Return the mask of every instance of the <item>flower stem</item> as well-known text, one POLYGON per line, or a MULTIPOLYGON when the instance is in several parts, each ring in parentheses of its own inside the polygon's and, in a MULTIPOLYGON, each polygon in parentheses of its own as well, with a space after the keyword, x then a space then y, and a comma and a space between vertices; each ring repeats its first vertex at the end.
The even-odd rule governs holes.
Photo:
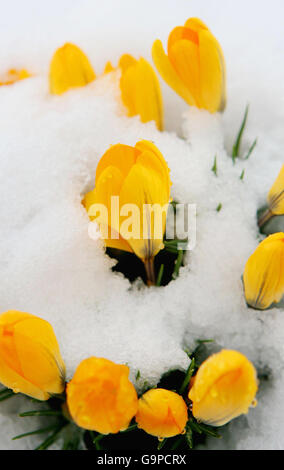
POLYGON ((272 213, 270 209, 266 209, 263 214, 259 217, 258 221, 258 225, 260 228, 268 222, 274 214, 272 213))
POLYGON ((155 285, 156 283, 155 273, 154 264, 154 257, 150 257, 152 258, 146 259, 144 260, 144 264, 147 277, 147 285, 150 286, 155 285))

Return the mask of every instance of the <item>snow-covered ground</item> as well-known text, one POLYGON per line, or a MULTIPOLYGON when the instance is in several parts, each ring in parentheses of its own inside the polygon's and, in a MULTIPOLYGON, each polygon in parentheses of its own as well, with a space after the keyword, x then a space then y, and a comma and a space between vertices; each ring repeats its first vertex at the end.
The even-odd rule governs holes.
MULTIPOLYGON (((84 1, 68 0, 41 2, 35 0, 0 1, 0 74, 10 68, 27 68, 35 76, 9 87, 0 87, 0 191, 1 195, 0 258, 0 312, 15 309, 29 312, 47 319, 54 327, 70 378, 79 362, 91 354, 130 364, 132 377, 139 368, 143 378, 154 384, 165 370, 177 367, 186 368, 188 360, 183 348, 192 346, 196 338, 214 338, 219 345, 244 352, 268 378, 258 394, 258 406, 246 416, 236 420, 229 425, 223 440, 209 440, 208 447, 234 449, 279 449, 284 447, 284 310, 274 308, 263 313, 248 309, 244 299, 241 277, 246 261, 259 242, 255 211, 265 203, 266 194, 283 163, 284 132, 283 0, 198 0, 84 1), (111 272, 112 260, 105 255, 102 245, 88 237, 88 217, 81 203, 82 195, 93 186, 96 164, 108 146, 119 142, 132 145, 141 139, 151 139, 162 152, 171 170, 172 196, 180 202, 197 204, 197 246, 188 256, 177 280, 162 288, 139 289, 122 276, 111 272), (120 55, 126 52, 151 60, 151 45, 157 37, 165 43, 171 29, 192 16, 198 16, 208 25, 222 45, 227 63, 228 105, 223 117, 190 108, 162 82, 165 111, 166 131, 159 133, 153 123, 141 124, 138 118, 127 118, 119 97, 117 72, 100 78, 105 62, 109 60, 116 64, 120 55), (86 87, 58 96, 49 96, 47 76, 50 58, 55 49, 66 41, 74 42, 86 52, 99 78, 86 87), (246 152, 256 136, 258 143, 249 160, 232 163, 230 152, 247 103, 251 105, 242 150, 246 152), (210 170, 217 154, 218 177, 210 170), (215 212, 220 202, 223 210, 215 212), (245 168, 244 180, 239 178, 245 168)), ((0 449, 32 447, 32 441, 11 441, 11 437, 31 428, 32 423, 15 417, 21 402, 20 398, 12 398, 9 402, 0 404, 0 449)))

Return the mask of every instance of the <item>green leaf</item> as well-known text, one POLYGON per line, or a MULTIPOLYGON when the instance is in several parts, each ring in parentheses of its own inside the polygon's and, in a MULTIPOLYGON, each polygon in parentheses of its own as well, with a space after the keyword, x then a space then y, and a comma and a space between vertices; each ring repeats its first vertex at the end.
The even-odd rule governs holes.
POLYGON ((192 431, 190 427, 187 427, 185 437, 187 444, 191 450, 193 447, 193 435, 192 431))
POLYGON ((246 161, 249 158, 257 143, 257 138, 256 138, 250 147, 247 154, 244 158, 246 161))
POLYGON ((195 362, 195 358, 193 357, 189 366, 186 372, 186 374, 183 382, 180 388, 179 394, 180 392, 181 396, 184 392, 189 383, 192 376, 195 370, 196 363, 195 362))
POLYGON ((214 163, 211 169, 211 171, 216 175, 214 176, 218 176, 217 165, 217 156, 215 155, 214 159, 214 163))
POLYGON ((47 410, 32 410, 34 411, 29 411, 19 414, 20 417, 40 416, 63 416, 61 411, 47 410))
POLYGON ((161 264, 157 278, 156 285, 156 286, 160 286, 161 284, 162 279, 164 271, 164 264, 161 264))
POLYGON ((157 448, 157 450, 161 450, 163 448, 167 441, 167 438, 166 438, 159 440, 157 448))
POLYGON ((219 203, 216 209, 217 213, 218 211, 219 213, 222 208, 222 203, 219 203))
POLYGON ((245 173, 245 169, 243 169, 241 175, 240 176, 240 180, 243 180, 244 178, 245 173))
POLYGON ((239 158, 239 153, 242 137, 244 130, 246 125, 249 107, 249 105, 247 105, 245 111, 244 117, 235 142, 233 146, 232 153, 232 158, 234 164, 236 159, 238 156, 239 158))
POLYGON ((1 393, 0 398, 0 402, 1 402, 12 397, 13 396, 15 396, 15 394, 12 390, 6 389, 7 390, 2 390, 1 393))
POLYGON ((55 429, 55 431, 42 442, 35 450, 45 450, 51 446, 57 439, 60 432, 67 423, 65 423, 58 425, 55 429))
POLYGON ((33 431, 18 435, 12 438, 12 440, 15 440, 23 438, 28 436, 40 434, 50 431, 53 429, 57 428, 55 427, 57 426, 53 425, 48 427, 38 429, 33 431))

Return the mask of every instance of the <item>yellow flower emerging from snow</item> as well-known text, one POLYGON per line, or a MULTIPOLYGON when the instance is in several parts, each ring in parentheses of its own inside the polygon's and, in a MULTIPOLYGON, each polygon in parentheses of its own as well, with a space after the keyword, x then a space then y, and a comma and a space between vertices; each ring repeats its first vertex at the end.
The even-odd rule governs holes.
POLYGON ((138 400, 136 391, 133 385, 129 380, 129 368, 124 365, 118 365, 106 359, 92 357, 81 362, 76 371, 73 378, 67 386, 67 402, 70 413, 73 419, 77 425, 83 428, 96 431, 103 434, 116 433, 127 428, 131 420, 136 413, 138 404, 138 400))
POLYGON ((16 69, 10 69, 7 73, 7 74, 1 77, 0 78, 0 86, 5 85, 9 85, 21 80, 25 79, 30 77, 32 75, 25 69, 18 70, 16 69))
POLYGON ((284 233, 282 232, 271 235, 261 242, 253 254, 251 255, 246 264, 243 277, 246 301, 251 306, 257 309, 266 309, 274 302, 279 302, 284 294, 284 233))
POLYGON ((256 404, 255 397, 258 388, 256 372, 254 366, 244 355, 237 351, 229 350, 223 350, 218 353, 211 356, 203 362, 193 380, 193 384, 189 391, 188 397, 192 402, 192 414, 196 419, 213 426, 222 426, 234 418, 242 414, 246 414, 250 406, 256 404))
POLYGON ((16 311, 9 311, 0 315, 0 381, 7 387, 12 389, 15 393, 20 392, 39 400, 47 400, 51 394, 63 393, 65 382, 65 366, 60 354, 59 347, 53 330, 50 324, 46 321, 30 314, 16 311))
POLYGON ((153 283, 152 262, 154 257, 163 247, 163 236, 165 231, 167 210, 170 197, 170 186, 169 169, 162 155, 155 145, 145 140, 136 143, 135 147, 119 144, 110 147, 99 161, 96 172, 95 189, 86 194, 83 202, 91 219, 95 219, 99 226, 107 247, 116 248, 134 253, 145 263, 146 271, 149 267, 148 278, 152 278, 153 283))
POLYGON ((49 75, 49 81, 50 93, 55 94, 62 94, 71 88, 84 86, 93 81, 96 77, 93 69, 86 55, 75 45, 67 42, 65 45, 56 50, 51 61, 49 75))
MULTIPOLYGON (((143 58, 137 60, 128 54, 125 54, 120 58, 119 65, 121 72, 120 85, 122 101, 128 110, 128 115, 131 116, 139 115, 142 122, 155 121, 156 125, 159 130, 163 130, 163 108, 161 91, 158 79, 151 65, 143 58)), ((105 67, 104 73, 107 73, 115 70, 109 61, 105 67)))
POLYGON ((187 407, 182 397, 176 393, 165 389, 152 389, 147 392, 139 399, 138 408, 136 419, 138 426, 149 434, 162 438, 171 437, 180 434, 184 431, 188 418, 187 407))
POLYGON ((156 40, 153 46, 152 53, 155 64, 159 72, 168 85, 174 89, 188 104, 206 109, 211 112, 221 111, 225 108, 226 100, 225 63, 221 47, 215 38, 204 23, 197 18, 189 18, 183 27, 179 26, 173 29, 168 38, 168 55, 165 54, 162 44, 160 40, 156 40))
POLYGON ((282 166, 279 173, 273 185, 270 190, 267 198, 268 202, 268 208, 261 216, 258 221, 260 227, 264 225, 272 217, 276 215, 284 215, 284 164, 282 166))

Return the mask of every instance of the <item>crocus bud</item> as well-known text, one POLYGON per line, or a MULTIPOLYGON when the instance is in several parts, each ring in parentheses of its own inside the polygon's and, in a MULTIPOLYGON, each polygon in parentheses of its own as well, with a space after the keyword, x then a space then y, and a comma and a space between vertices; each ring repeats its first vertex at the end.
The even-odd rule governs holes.
POLYGON ((197 18, 189 18, 183 27, 179 26, 173 29, 168 38, 168 55, 165 54, 162 44, 160 40, 156 40, 152 49, 152 54, 154 62, 159 72, 168 85, 174 89, 188 104, 206 109, 211 112, 221 111, 225 108, 226 100, 226 94, 225 63, 221 47, 214 36, 203 22, 197 18))
POLYGON ((128 115, 131 116, 139 115, 142 122, 155 121, 156 125, 159 130, 162 130, 163 126, 163 108, 161 91, 158 79, 151 65, 143 58, 137 60, 125 53, 120 59, 119 64, 121 71, 120 87, 122 100, 128 110, 128 115))
POLYGON ((85 429, 96 431, 103 434, 116 433, 127 428, 131 420, 136 413, 138 404, 138 400, 136 391, 133 385, 129 380, 129 368, 124 365, 119 365, 107 359, 92 357, 81 362, 78 367, 72 379, 67 386, 67 403, 70 414, 77 425, 85 429))
POLYGON ((268 197, 268 202, 269 208, 273 215, 283 215, 284 213, 284 165, 282 165, 281 169, 274 183, 269 192, 268 197))
POLYGON ((93 81, 96 77, 93 69, 86 55, 82 52, 80 48, 75 45, 67 42, 65 45, 56 50, 51 61, 49 75, 49 81, 50 93, 59 95, 65 92, 71 88, 84 86, 93 81))
POLYGON ((10 388, 16 393, 20 392, 39 400, 46 400, 53 394, 58 394, 64 392, 65 382, 65 367, 53 329, 48 322, 40 318, 30 314, 11 310, 0 315, 0 380, 6 387, 10 388))
POLYGON ((187 407, 182 397, 176 393, 165 389, 156 388, 158 389, 152 389, 142 395, 138 403, 138 411, 136 415, 136 421, 139 428, 154 436, 161 438, 168 438, 183 433, 187 422, 188 416, 187 407))
POLYGON ((6 85, 10 85, 18 81, 31 77, 31 74, 25 69, 19 69, 21 70, 14 69, 10 69, 4 76, 0 76, 0 86, 6 85))
POLYGON ((284 232, 272 234, 261 242, 248 260, 245 267, 243 278, 246 301, 251 307, 262 310, 268 308, 272 303, 280 301, 284 293, 284 232))
POLYGON ((255 369, 251 362, 240 352, 231 350, 223 350, 218 353, 214 354, 202 363, 192 381, 192 385, 189 391, 188 397, 192 402, 192 413, 195 418, 200 421, 213 426, 222 426, 236 417, 242 414, 247 414, 249 407, 255 403, 255 396, 258 387, 257 382, 257 378, 255 369))
POLYGON ((99 161, 96 172, 95 189, 85 195, 83 202, 91 219, 93 219, 99 224, 106 246, 135 253, 144 263, 154 257, 163 247, 163 236, 165 231, 167 210, 170 197, 170 182, 168 166, 162 155, 154 144, 145 140, 136 143, 135 147, 119 144, 110 147, 99 161))

